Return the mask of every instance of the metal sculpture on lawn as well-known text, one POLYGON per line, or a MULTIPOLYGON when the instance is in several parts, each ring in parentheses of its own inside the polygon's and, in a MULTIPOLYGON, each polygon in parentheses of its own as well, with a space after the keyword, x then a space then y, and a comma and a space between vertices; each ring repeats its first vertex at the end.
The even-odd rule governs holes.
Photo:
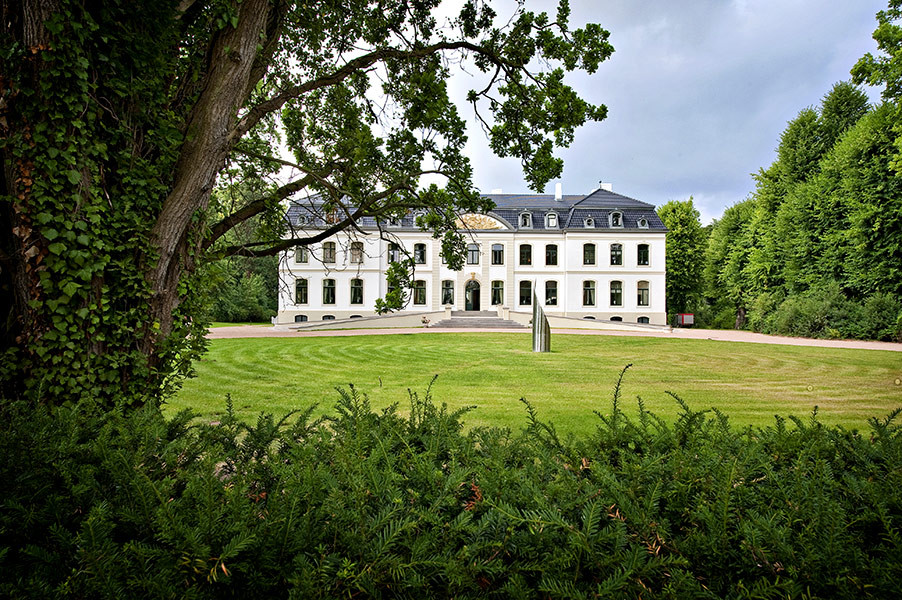
POLYGON ((533 309, 532 328, 533 352, 550 352, 550 345, 551 333, 548 321, 535 293, 535 281, 533 284, 532 299, 533 309))

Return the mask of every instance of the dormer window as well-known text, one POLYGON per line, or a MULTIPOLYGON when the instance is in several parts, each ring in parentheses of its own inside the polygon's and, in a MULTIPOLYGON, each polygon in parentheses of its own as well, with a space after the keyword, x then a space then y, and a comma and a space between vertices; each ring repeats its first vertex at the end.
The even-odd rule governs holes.
POLYGON ((545 225, 546 229, 557 228, 558 226, 558 215, 555 213, 548 213, 545 217, 545 225))
POLYGON ((398 217, 390 217, 389 220, 389 226, 396 227, 400 226, 401 224, 401 219, 398 217))
POLYGON ((623 227, 622 213, 618 211, 610 213, 610 227, 615 228, 619 228, 623 227))
POLYGON ((645 218, 640 218, 638 221, 638 227, 641 229, 647 229, 648 227, 648 220, 645 218))
POLYGON ((587 228, 593 228, 595 227, 595 223, 594 218, 590 217, 589 217, 585 219, 584 220, 584 227, 587 228))
POLYGON ((532 218, 531 213, 525 212, 520 214, 519 218, 520 228, 532 228, 532 218))

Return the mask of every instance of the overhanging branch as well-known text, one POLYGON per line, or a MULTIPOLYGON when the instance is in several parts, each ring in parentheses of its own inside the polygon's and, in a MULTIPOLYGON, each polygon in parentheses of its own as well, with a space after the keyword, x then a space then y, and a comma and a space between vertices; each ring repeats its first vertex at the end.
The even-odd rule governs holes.
POLYGON ((522 65, 518 65, 505 60, 487 48, 470 42, 459 41, 457 42, 441 42, 409 50, 390 48, 378 49, 351 60, 332 74, 291 87, 279 94, 254 106, 237 123, 230 136, 233 144, 249 131, 267 115, 278 110, 288 101, 299 97, 314 90, 338 84, 351 75, 378 62, 390 59, 398 59, 402 60, 423 58, 444 50, 469 50, 486 57, 497 66, 509 68, 522 68, 522 65))

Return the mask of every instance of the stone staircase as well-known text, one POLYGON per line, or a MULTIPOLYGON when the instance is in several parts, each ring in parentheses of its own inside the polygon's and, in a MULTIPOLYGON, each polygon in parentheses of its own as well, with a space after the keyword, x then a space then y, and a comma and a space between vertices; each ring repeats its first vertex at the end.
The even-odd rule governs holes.
POLYGON ((495 311, 452 311, 450 319, 444 319, 431 324, 430 327, 453 328, 465 329, 476 328, 501 329, 529 329, 525 326, 512 320, 505 320, 499 317, 495 311))

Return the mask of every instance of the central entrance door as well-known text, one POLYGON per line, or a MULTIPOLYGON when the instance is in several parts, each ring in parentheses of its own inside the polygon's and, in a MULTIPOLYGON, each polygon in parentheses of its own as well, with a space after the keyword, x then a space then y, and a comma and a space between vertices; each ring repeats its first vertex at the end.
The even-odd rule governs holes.
POLYGON ((474 280, 471 280, 466 283, 465 290, 465 311, 480 311, 480 283, 474 280))

